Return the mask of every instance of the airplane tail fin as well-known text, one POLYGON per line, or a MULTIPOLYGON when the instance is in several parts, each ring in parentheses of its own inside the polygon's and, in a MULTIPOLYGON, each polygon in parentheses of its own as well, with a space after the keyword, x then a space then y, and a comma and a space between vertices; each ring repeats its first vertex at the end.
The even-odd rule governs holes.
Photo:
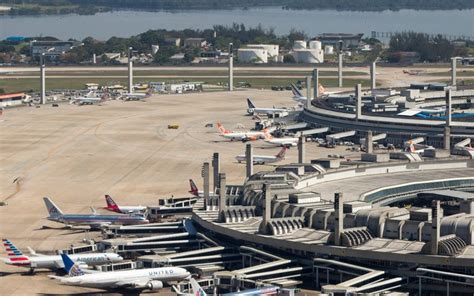
POLYGON ((106 209, 108 209, 114 211, 119 210, 119 208, 118 204, 114 201, 110 195, 105 195, 105 197, 107 205, 106 209))
POLYGON ((50 217, 57 217, 63 215, 63 213, 54 203, 50 198, 46 197, 43 197, 44 201, 50 217))
POLYGON ((318 89, 320 94, 324 94, 326 93, 326 89, 324 87, 320 82, 318 85, 318 89))
POLYGON ((298 97, 303 97, 303 96, 296 86, 292 83, 290 85, 292 90, 293 96, 298 97))
POLYGON ((148 97, 152 96, 153 92, 153 89, 152 88, 148 88, 147 93, 146 91, 146 96, 144 97, 148 97))
POLYGON ((61 255, 64 265, 64 267, 66 271, 70 277, 80 276, 85 274, 81 269, 79 265, 72 260, 67 254, 63 253, 61 255))
POLYGON ((286 147, 285 145, 276 156, 277 159, 284 159, 286 152, 288 149, 287 145, 286 147))
POLYGON ((197 282, 194 278, 190 278, 189 282, 190 281, 193 292, 193 295, 198 296, 207 296, 206 292, 203 289, 197 282))
POLYGON ((270 133, 269 133, 267 129, 264 129, 263 131, 264 135, 264 139, 267 140, 273 139, 272 138, 272 137, 270 133))
POLYGON ((225 134, 229 133, 229 131, 225 129, 223 125, 219 122, 216 124, 218 129, 220 133, 221 134, 225 134))
POLYGON ((2 239, 2 242, 5 249, 8 257, 9 258, 5 260, 6 263, 11 264, 21 264, 23 260, 24 261, 28 261, 30 259, 22 253, 10 240, 6 239, 2 239))
POLYGON ((247 99, 247 104, 249 109, 255 109, 256 107, 251 100, 249 96, 247 99))
POLYGON ((199 195, 198 193, 198 189, 195 183, 192 179, 189 179, 190 187, 190 189, 189 193, 194 194, 192 195, 197 196, 199 195))

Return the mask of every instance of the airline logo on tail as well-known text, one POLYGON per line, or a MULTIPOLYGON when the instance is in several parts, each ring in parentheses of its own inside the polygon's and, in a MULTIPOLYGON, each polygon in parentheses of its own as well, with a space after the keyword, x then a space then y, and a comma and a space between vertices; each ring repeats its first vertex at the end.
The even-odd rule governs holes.
POLYGON ((2 239, 2 242, 5 249, 7 253, 8 259, 8 264, 19 265, 24 265, 28 264, 29 258, 26 256, 7 239, 2 239))
POLYGON ((325 94, 326 92, 326 90, 320 82, 318 85, 318 90, 320 94, 325 94))
POLYGON ((288 148, 285 145, 281 150, 276 156, 277 159, 284 159, 286 152, 288 148))
POLYGON ((218 131, 219 129, 220 134, 226 134, 230 133, 230 131, 225 129, 221 123, 219 121, 217 124, 218 131))
POLYGON ((270 133, 269 133, 267 129, 265 129, 263 130, 264 134, 264 138, 265 140, 269 140, 273 138, 270 133))
POLYGON ((250 98, 247 98, 247 102, 249 110, 250 109, 255 109, 256 107, 253 103, 250 98))
POLYGON ((67 254, 63 253, 61 255, 64 265, 65 269, 68 273, 70 277, 74 277, 83 275, 85 274, 81 269, 78 264, 73 261, 67 254))
POLYGON ((146 96, 144 97, 148 97, 152 96, 153 92, 152 88, 149 88, 147 92, 146 91, 146 96))
POLYGON ((107 205, 106 209, 108 209, 114 211, 118 211, 120 210, 119 207, 114 201, 111 197, 110 195, 105 195, 105 197, 107 205))
POLYGON ((303 96, 296 86, 292 83, 290 85, 292 90, 293 96, 298 97, 303 97, 303 96))
POLYGON ((63 214, 61 210, 47 197, 45 197, 43 198, 49 214, 51 218, 52 217, 57 217, 62 215, 63 214))
POLYGON ((189 193, 193 194, 193 195, 198 197, 199 196, 198 189, 196 185, 192 179, 189 179, 190 187, 190 189, 189 193))
POLYGON ((205 296, 207 295, 200 285, 199 285, 195 279, 192 278, 188 281, 190 281, 192 288, 194 296, 205 296))

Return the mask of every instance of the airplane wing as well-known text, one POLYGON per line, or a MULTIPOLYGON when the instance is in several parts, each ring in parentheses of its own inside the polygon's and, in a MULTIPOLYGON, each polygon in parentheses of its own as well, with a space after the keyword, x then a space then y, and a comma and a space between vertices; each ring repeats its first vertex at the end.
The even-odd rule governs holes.
POLYGON ((27 247, 31 255, 31 256, 38 257, 43 257, 48 255, 38 253, 30 247, 29 246, 27 247))

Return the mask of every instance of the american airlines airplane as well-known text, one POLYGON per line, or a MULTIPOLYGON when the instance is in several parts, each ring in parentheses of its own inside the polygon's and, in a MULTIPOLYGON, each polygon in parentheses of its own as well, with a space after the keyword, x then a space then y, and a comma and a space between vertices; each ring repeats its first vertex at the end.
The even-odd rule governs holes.
POLYGON ((93 91, 92 91, 87 94, 87 95, 83 97, 79 97, 73 98, 71 99, 70 104, 85 105, 91 105, 105 102, 108 98, 108 93, 104 93, 101 97, 91 97, 91 96, 93 93, 93 91))
MULTIPOLYGON (((263 156, 265 155, 254 155, 253 158, 253 163, 256 164, 261 164, 263 165, 269 163, 273 163, 278 162, 284 159, 285 158, 285 154, 288 149, 287 146, 283 146, 279 153, 274 156, 269 155, 263 156)), ((239 155, 235 157, 236 159, 239 163, 246 162, 246 156, 244 153, 243 155, 239 155)))
MULTIPOLYGON (((304 104, 307 100, 307 97, 303 95, 299 89, 292 83, 293 84, 290 84, 292 91, 293 97, 292 97, 296 102, 304 104)), ((319 84, 318 86, 319 90, 319 94, 322 95, 324 94, 327 95, 333 94, 335 92, 327 92, 325 88, 324 88, 322 84, 319 84)))
POLYGON ((89 226, 94 229, 98 229, 104 226, 112 224, 120 224, 124 225, 137 224, 145 224, 150 222, 143 215, 135 214, 105 215, 97 214, 95 211, 91 214, 64 214, 48 197, 44 197, 44 201, 49 214, 48 220, 60 223, 67 225, 85 225, 89 226))
POLYGON ((147 289, 152 291, 156 291, 162 288, 164 283, 184 280, 190 277, 190 273, 185 269, 178 267, 168 267, 152 268, 129 270, 102 272, 86 274, 77 263, 75 263, 67 254, 60 254, 64 263, 65 268, 68 273, 67 277, 56 276, 52 275, 49 277, 59 280, 62 284, 74 286, 105 289, 112 289, 121 288, 143 290, 147 289))
POLYGON ((297 146, 299 139, 300 138, 295 137, 291 137, 275 138, 266 130, 264 130, 264 135, 265 135, 264 139, 265 143, 278 146, 297 146))
POLYGON ((105 195, 105 199, 108 206, 103 208, 114 212, 124 214, 139 213, 143 213, 147 210, 147 206, 120 206, 114 201, 110 195, 105 195))
POLYGON ((151 88, 145 93, 136 93, 138 92, 123 94, 120 98, 125 101, 137 101, 145 99, 151 96, 152 94, 152 90, 151 88))
MULTIPOLYGON (((198 189, 198 188, 195 183, 192 179, 189 179, 190 187, 190 191, 188 192, 197 197, 204 197, 204 191, 198 189)), ((210 197, 211 196, 214 195, 214 192, 209 192, 210 197)))
POLYGON ((248 107, 247 112, 249 115, 257 115, 259 114, 272 115, 276 113, 277 113, 287 112, 291 110, 287 108, 274 108, 276 107, 270 108, 260 108, 256 107, 254 103, 251 100, 251 98, 247 98, 247 103, 248 107))
POLYGON ((259 139, 264 138, 264 132, 262 131, 248 131, 236 132, 225 129, 221 123, 217 123, 217 127, 221 136, 232 141, 234 140, 247 141, 254 141, 259 139))
MULTIPOLYGON (((31 256, 25 256, 9 239, 2 239, 3 244, 7 252, 8 258, 2 258, 5 264, 30 268, 31 273, 37 268, 41 268, 53 270, 57 269, 64 268, 64 264, 60 255, 47 255, 39 254, 30 249, 31 256)), ((115 253, 88 253, 86 254, 77 254, 71 255, 71 258, 77 262, 82 266, 88 267, 122 261, 123 259, 121 256, 115 253)))

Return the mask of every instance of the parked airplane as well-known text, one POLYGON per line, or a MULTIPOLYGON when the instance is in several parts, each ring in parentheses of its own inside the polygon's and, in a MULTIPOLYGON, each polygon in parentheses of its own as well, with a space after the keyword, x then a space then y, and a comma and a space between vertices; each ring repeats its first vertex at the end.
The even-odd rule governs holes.
MULTIPOLYGON (((292 98, 297 102, 302 104, 306 103, 307 99, 307 97, 303 95, 299 89, 292 83, 293 84, 290 84, 292 90, 293 96, 292 98)), ((330 95, 335 93, 337 92, 327 92, 323 85, 320 82, 318 87, 319 91, 319 94, 322 95, 330 95)))
MULTIPOLYGON (((197 197, 204 197, 204 191, 198 189, 198 188, 195 183, 192 179, 189 179, 190 187, 190 191, 188 192, 197 197)), ((214 195, 214 192, 209 192, 210 195, 214 195)))
POLYGON ((148 289, 152 291, 156 291, 162 288, 164 283, 183 280, 190 277, 190 273, 185 269, 178 267, 170 267, 150 268, 130 270, 115 271, 86 274, 77 263, 75 263, 67 254, 61 254, 62 259, 66 270, 69 276, 65 277, 51 275, 50 277, 58 280, 63 284, 67 285, 93 288, 110 289, 122 288, 143 290, 148 289))
MULTIPOLYGON (((269 155, 263 156, 265 155, 254 155, 253 158, 253 163, 256 164, 262 164, 273 163, 278 162, 284 159, 286 151, 288 150, 287 146, 283 146, 279 153, 274 156, 269 155)), ((244 153, 243 155, 239 155, 235 157, 236 159, 239 163, 246 162, 246 156, 244 153)))
POLYGON ((292 137, 275 138, 266 130, 264 130, 264 134, 265 136, 264 140, 266 143, 278 146, 296 146, 300 138, 292 137))
POLYGON ((112 224, 121 224, 125 225, 136 224, 145 224, 150 222, 142 215, 136 214, 106 215, 97 214, 94 209, 92 214, 64 214, 48 197, 44 197, 44 201, 49 214, 48 220, 60 223, 67 225, 87 225, 93 228, 100 228, 112 224))
POLYGON ((125 101, 136 101, 145 99, 151 96, 152 94, 152 90, 150 87, 146 93, 137 93, 139 92, 128 93, 121 96, 120 98, 125 101))
POLYGON ((94 97, 90 96, 95 92, 91 91, 86 95, 87 96, 73 98, 71 99, 70 104, 84 105, 91 105, 105 102, 108 98, 108 93, 102 93, 104 94, 100 97, 94 97))
POLYGON ((143 206, 120 206, 114 201, 110 195, 105 195, 105 199, 108 206, 103 208, 114 212, 125 214, 136 213, 144 213, 147 209, 147 207, 143 206))
MULTIPOLYGON (((60 255, 47 255, 39 254, 30 248, 31 256, 26 256, 17 248, 13 244, 9 239, 2 239, 3 244, 7 252, 8 258, 2 258, 5 264, 30 268, 31 271, 37 268, 42 268, 54 270, 55 269, 64 268, 64 265, 60 255)), ((81 254, 77 254, 71 255, 71 258, 80 264, 87 267, 122 261, 123 259, 121 256, 115 253, 85 253, 81 254)))
POLYGON ((226 130, 221 123, 217 123, 217 127, 221 136, 232 141, 234 140, 247 141, 252 141, 257 140, 261 138, 264 138, 264 132, 262 131, 247 131, 237 132, 226 130))
POLYGON ((276 113, 288 112, 291 109, 285 108, 275 108, 277 107, 269 108, 257 108, 253 102, 252 103, 251 98, 247 98, 247 103, 248 107, 247 112, 249 115, 257 115, 259 114, 272 115, 276 113))
MULTIPOLYGON (((257 296, 255 295, 264 296, 274 296, 279 295, 279 292, 280 288, 276 286, 265 286, 267 287, 263 287, 252 289, 243 290, 238 292, 233 292, 221 294, 221 296, 257 296)), ((195 279, 191 278, 189 280, 193 291, 193 295, 196 296, 208 296, 208 295, 204 290, 197 282, 195 279)))

